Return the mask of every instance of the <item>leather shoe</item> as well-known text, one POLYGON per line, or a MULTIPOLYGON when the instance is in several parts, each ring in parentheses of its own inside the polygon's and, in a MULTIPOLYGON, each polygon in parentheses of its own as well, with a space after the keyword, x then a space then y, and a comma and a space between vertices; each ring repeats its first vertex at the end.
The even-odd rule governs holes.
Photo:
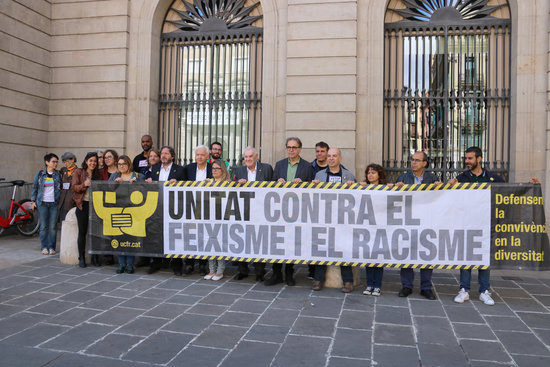
POLYGON ((264 283, 264 285, 269 286, 281 283, 283 283, 283 280, 281 275, 272 275, 270 279, 267 279, 264 283))
POLYGON ((293 277, 291 276, 287 276, 286 279, 286 284, 289 286, 295 286, 296 284, 296 283, 293 277))
POLYGON ((123 265, 119 265, 118 269, 116 271, 117 275, 118 274, 124 273, 125 269, 125 266, 123 265))
POLYGON ((81 259, 79 262, 79 267, 83 268, 87 268, 85 267, 87 266, 84 259, 81 259))
POLYGON ((407 297, 412 293, 412 289, 410 288, 403 287, 400 291, 398 295, 400 297, 407 297))
POLYGON ((150 266, 148 270, 147 269, 147 274, 153 274, 160 270, 160 268, 156 266, 150 266))
POLYGON ((322 289, 323 285, 320 281, 313 281, 312 288, 313 291, 320 291, 322 289))
POLYGON ((235 280, 241 280, 249 276, 247 275, 249 274, 237 273, 235 277, 235 280))
POLYGON ((175 270, 174 271, 174 275, 177 276, 181 276, 183 275, 181 271, 175 270))
POLYGON ((426 298, 430 300, 435 300, 436 298, 436 297, 432 290, 430 289, 426 290, 421 290, 420 294, 426 298))
POLYGON ((201 265, 200 267, 199 265, 199 273, 202 277, 203 276, 209 273, 206 267, 201 265))
POLYGON ((184 267, 183 274, 187 275, 190 275, 193 271, 193 266, 189 265, 187 265, 184 267))
POLYGON ((92 255, 91 258, 91 262, 93 266, 99 267, 100 265, 100 263, 98 255, 92 255))
POLYGON ((341 289, 342 292, 345 293, 351 293, 353 290, 353 283, 349 282, 345 282, 343 287, 341 289))
POLYGON ((257 274, 256 277, 256 281, 264 281, 264 274, 257 274))

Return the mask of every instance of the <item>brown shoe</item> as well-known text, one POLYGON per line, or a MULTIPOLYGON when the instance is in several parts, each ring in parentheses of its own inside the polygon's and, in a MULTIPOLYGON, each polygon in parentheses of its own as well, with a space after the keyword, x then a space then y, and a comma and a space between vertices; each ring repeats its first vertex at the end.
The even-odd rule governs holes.
POLYGON ((350 282, 345 282, 343 287, 341 289, 342 292, 347 293, 351 293, 353 290, 353 284, 350 282))
POLYGON ((320 291, 322 289, 323 285, 320 281, 313 281, 312 288, 312 290, 316 291, 320 291))

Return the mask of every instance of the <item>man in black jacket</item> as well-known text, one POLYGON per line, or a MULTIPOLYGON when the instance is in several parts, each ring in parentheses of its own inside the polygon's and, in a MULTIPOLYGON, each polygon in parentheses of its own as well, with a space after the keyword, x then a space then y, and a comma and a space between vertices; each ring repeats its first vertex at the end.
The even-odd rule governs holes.
MULTIPOLYGON (((293 183, 297 183, 311 181, 313 177, 311 163, 301 158, 300 155, 302 148, 302 143, 300 139, 296 137, 290 137, 286 139, 286 149, 288 157, 277 162, 274 171, 273 179, 283 183, 289 181, 293 183)), ((273 264, 272 268, 273 273, 270 279, 266 280, 265 285, 268 286, 277 284, 283 282, 282 272, 282 264, 273 264)), ((293 277, 293 264, 285 264, 285 280, 288 286, 295 286, 295 281, 293 277)))
MULTIPOLYGON (((161 149, 161 157, 160 155, 161 162, 151 168, 151 178, 145 180, 150 183, 153 181, 168 181, 173 182, 186 180, 186 177, 184 167, 174 163, 175 157, 175 149, 169 146, 163 146, 161 149)), ((150 274, 154 273, 160 269, 163 259, 157 257, 152 259, 147 273, 150 274)))
MULTIPOLYGON (((243 156, 243 161, 244 165, 236 169, 233 177, 235 181, 242 185, 249 181, 272 181, 273 171, 271 165, 259 162, 258 159, 258 154, 255 148, 251 147, 247 147, 244 151, 243 156)), ((248 262, 238 262, 238 267, 239 271, 235 278, 237 280, 245 279, 249 273, 248 262)), ((265 263, 257 262, 254 265, 257 281, 263 281, 265 273, 265 263)))
MULTIPOLYGON (((184 167, 186 178, 189 181, 201 181, 212 178, 212 164, 208 163, 210 152, 208 147, 204 145, 200 145, 195 148, 195 162, 189 164, 184 167)), ((172 264, 175 274, 179 275, 182 274, 188 275, 193 272, 195 261, 194 259, 185 259, 185 268, 182 270, 183 264, 182 259, 173 259, 172 264)), ((199 273, 203 275, 207 274, 207 260, 199 260, 199 273)))

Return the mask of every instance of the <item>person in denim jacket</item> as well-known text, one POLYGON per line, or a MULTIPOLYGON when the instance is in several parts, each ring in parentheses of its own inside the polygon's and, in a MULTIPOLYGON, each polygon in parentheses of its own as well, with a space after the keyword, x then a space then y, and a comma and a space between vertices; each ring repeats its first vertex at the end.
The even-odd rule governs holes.
POLYGON ((39 171, 35 174, 31 198, 33 204, 33 208, 38 210, 40 226, 40 230, 41 250, 43 255, 54 255, 56 246, 56 237, 57 231, 56 227, 58 212, 58 206, 61 190, 61 174, 56 170, 59 158, 53 153, 49 153, 44 156, 45 165, 45 169, 39 171))

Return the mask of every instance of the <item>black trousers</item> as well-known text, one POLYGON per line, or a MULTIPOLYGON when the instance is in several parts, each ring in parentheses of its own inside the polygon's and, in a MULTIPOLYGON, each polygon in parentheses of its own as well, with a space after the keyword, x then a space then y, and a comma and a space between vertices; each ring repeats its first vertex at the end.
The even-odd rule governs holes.
MULTIPOLYGON (((283 264, 277 263, 272 265, 272 269, 273 275, 271 276, 281 276, 282 278, 282 270, 283 264)), ((288 277, 292 277, 293 275, 293 270, 294 264, 285 264, 285 276, 288 277)))
POLYGON ((78 237, 77 241, 79 254, 79 260, 80 260, 85 258, 86 236, 88 228, 89 214, 89 201, 82 201, 82 211, 77 207, 75 212, 77 220, 78 226, 78 237))
MULTIPOLYGON (((264 275, 265 273, 265 263, 261 262, 255 262, 257 263, 253 263, 256 275, 264 275)), ((238 272, 242 274, 247 275, 249 274, 249 269, 248 262, 238 262, 237 264, 238 268, 238 272)))

